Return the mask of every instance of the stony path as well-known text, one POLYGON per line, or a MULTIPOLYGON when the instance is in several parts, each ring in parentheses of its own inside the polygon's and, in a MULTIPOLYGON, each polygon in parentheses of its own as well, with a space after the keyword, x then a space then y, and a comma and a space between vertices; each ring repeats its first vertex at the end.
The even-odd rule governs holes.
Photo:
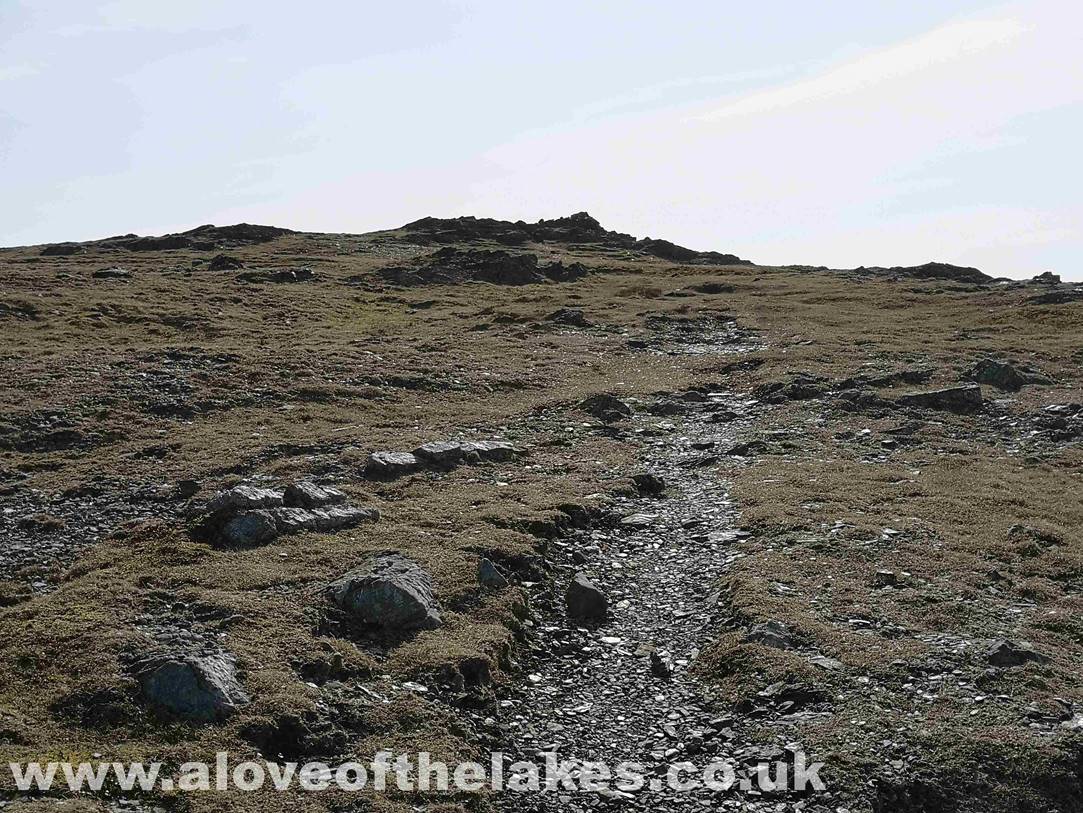
POLYGON ((684 811, 733 808, 757 810, 757 797, 732 790, 673 791, 666 780, 670 765, 686 761, 700 766, 725 759, 738 763, 761 755, 754 746, 735 742, 730 720, 710 709, 702 683, 691 668, 699 652, 728 622, 717 591, 728 566, 739 557, 734 544, 743 534, 735 526, 737 515, 724 480, 708 467, 713 457, 732 447, 742 426, 744 406, 729 393, 711 393, 687 398, 684 413, 664 419, 642 415, 632 419, 633 436, 642 438, 644 470, 665 478, 665 493, 618 502, 620 521, 600 529, 588 530, 554 545, 551 557, 558 573, 555 595, 539 591, 534 606, 547 609, 537 623, 534 648, 523 664, 528 678, 518 695, 503 702, 500 723, 511 741, 510 758, 543 765, 548 754, 559 760, 604 761, 611 769, 623 761, 642 764, 645 787, 630 793, 614 789, 597 792, 558 789, 547 793, 502 793, 496 805, 510 813, 604 809, 684 811), (610 602, 609 619, 587 627, 565 616, 563 592, 575 572, 583 572, 605 592, 610 602), (711 416, 737 412, 737 419, 714 423, 711 416))

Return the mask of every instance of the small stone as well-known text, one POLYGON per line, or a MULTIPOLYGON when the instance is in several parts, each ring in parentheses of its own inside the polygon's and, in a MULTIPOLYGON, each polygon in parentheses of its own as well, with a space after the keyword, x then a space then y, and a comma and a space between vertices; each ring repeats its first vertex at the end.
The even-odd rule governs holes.
POLYGON ((501 589, 507 586, 508 582, 505 576, 500 572, 492 561, 486 558, 480 558, 478 564, 478 577, 479 583, 486 587, 497 589, 501 589))
POLYGON ((571 582, 566 592, 566 605, 569 616, 591 620, 602 620, 606 617, 608 610, 608 600, 598 587, 584 573, 576 573, 571 582))
POLYGON ((648 473, 633 475, 632 480, 635 487, 641 494, 654 496, 663 493, 666 487, 664 479, 660 476, 648 473))

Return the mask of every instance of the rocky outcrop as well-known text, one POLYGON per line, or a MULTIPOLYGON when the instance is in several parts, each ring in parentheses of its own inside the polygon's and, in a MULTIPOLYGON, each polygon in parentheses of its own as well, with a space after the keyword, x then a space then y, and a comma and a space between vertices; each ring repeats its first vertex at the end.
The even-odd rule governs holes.
POLYGON ((432 592, 432 583, 430 574, 417 563, 396 552, 376 556, 328 586, 326 593, 332 603, 351 618, 364 624, 395 630, 432 629, 443 623, 439 608, 432 592))
POLYGON ((384 279, 398 285, 408 286, 438 284, 456 284, 470 281, 491 283, 501 285, 521 285, 542 283, 548 280, 563 282, 574 280, 586 275, 589 271, 577 262, 568 265, 558 262, 546 265, 540 264, 537 256, 531 253, 515 254, 500 250, 463 250, 447 246, 411 265, 385 268, 378 272, 384 279))
POLYGON ((280 535, 312 531, 329 532, 379 520, 380 515, 377 509, 345 506, 346 495, 336 489, 305 481, 289 485, 284 491, 244 485, 218 492, 207 501, 204 520, 201 525, 202 535, 229 546, 250 547, 268 543, 280 535))

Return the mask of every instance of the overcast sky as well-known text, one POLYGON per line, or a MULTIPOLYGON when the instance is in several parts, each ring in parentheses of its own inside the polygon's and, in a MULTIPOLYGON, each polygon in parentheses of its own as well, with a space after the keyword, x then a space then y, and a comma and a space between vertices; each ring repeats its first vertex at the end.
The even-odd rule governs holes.
POLYGON ((88 0, 1 1, 0 22, 0 246, 176 231, 206 223, 259 222, 308 230, 357 232, 393 227, 425 215, 474 215, 531 220, 587 210, 609 228, 741 255, 758 262, 841 266, 918 264, 935 258, 1017 278, 1052 269, 1068 279, 1083 280, 1083 47, 1083 2, 1069 0, 996 4, 974 0, 766 0, 756 3, 595 1, 324 2, 88 0))

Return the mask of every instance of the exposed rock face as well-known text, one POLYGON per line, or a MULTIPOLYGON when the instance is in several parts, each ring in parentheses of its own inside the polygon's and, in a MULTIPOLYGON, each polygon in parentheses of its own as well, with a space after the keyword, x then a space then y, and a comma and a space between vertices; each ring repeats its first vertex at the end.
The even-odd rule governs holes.
POLYGON ((665 483, 663 478, 657 475, 649 473, 634 474, 632 480, 635 487, 642 494, 651 496, 655 496, 663 493, 665 489, 665 483))
POLYGON ((1030 282, 1039 284, 1052 285, 1056 285, 1061 284, 1061 277, 1053 272, 1047 271, 1033 277, 1030 282))
POLYGON ((397 553, 377 555, 360 567, 344 576, 329 586, 326 594, 335 605, 358 621, 390 629, 430 629, 442 625, 442 619, 432 591, 431 577, 421 566, 397 553))
POLYGON ((862 267, 855 270, 862 272, 869 272, 921 279, 936 279, 960 282, 980 284, 994 282, 995 278, 985 274, 976 268, 959 266, 938 262, 930 262, 919 266, 903 267, 862 267))
POLYGON ((121 268, 115 267, 113 268, 102 269, 92 273, 92 278, 97 279, 128 279, 132 276, 130 272, 121 268))
POLYGON ((507 586, 508 582, 506 577, 503 575, 492 561, 486 558, 480 558, 478 564, 478 582, 484 586, 495 589, 500 589, 507 586))
POLYGON ((210 260, 207 266, 208 270, 213 271, 236 270, 244 267, 244 263, 239 258, 224 254, 218 254, 210 260))
POLYGON ((43 248, 40 253, 41 256, 70 256, 85 252, 85 247, 81 244, 67 242, 69 243, 60 243, 48 245, 43 248))
MULTIPOLYGON (((510 246, 550 242, 580 245, 594 244, 608 248, 621 248, 676 262, 693 262, 703 264, 747 264, 735 255, 712 252, 698 252, 664 240, 648 238, 638 240, 631 235, 607 230, 594 218, 584 211, 568 216, 529 224, 522 221, 512 222, 485 218, 465 217, 444 219, 427 217, 407 224, 401 228, 411 234, 411 239, 429 243, 448 243, 478 241, 488 241, 510 246)), ((556 275, 546 275, 559 280, 556 275)))
POLYGON ((199 656, 189 655, 163 656, 142 664, 136 675, 144 697, 149 703, 189 720, 204 722, 223 720, 250 700, 238 679, 234 659, 225 653, 199 656))
POLYGON ((586 317, 582 310, 571 308, 563 308, 547 315, 545 320, 561 324, 582 327, 589 327, 591 324, 586 317))
POLYGON ((304 267, 281 269, 245 272, 237 276, 237 280, 252 284, 289 283, 309 282, 316 279, 316 275, 310 268, 304 267))
POLYGON ((379 272, 385 279, 398 285, 455 284, 470 281, 488 282, 500 285, 520 285, 542 283, 549 279, 556 281, 570 281, 588 273, 586 268, 578 264, 566 266, 562 263, 540 265, 536 254, 514 254, 500 250, 462 250, 447 246, 413 265, 385 268, 379 272))
POLYGON ((568 616, 597 621, 602 620, 606 617, 608 610, 608 600, 599 588, 583 573, 576 573, 567 589, 565 597, 568 616))
POLYGON ((902 406, 941 410, 959 413, 966 413, 980 410, 984 404, 980 385, 970 384, 938 390, 901 395, 896 402, 902 406))
POLYGON ((433 442, 424 444, 416 448, 412 453, 416 458, 430 465, 443 466, 452 466, 461 461, 464 455, 462 444, 455 442, 448 442, 433 442))
POLYGON ((217 493, 208 500, 206 507, 207 512, 212 513, 231 509, 236 511, 275 507, 283 505, 283 493, 274 490, 245 485, 241 485, 217 493))
POLYGON ((1031 304, 1068 304, 1076 302, 1083 301, 1083 288, 1061 288, 1044 293, 1027 299, 1026 301, 1031 304))
POLYGON ((1015 392, 1028 384, 1048 384, 1052 383, 1049 379, 1036 372, 1024 370, 1008 362, 992 359, 983 359, 977 363, 968 376, 977 383, 989 385, 1001 390, 1015 392))

